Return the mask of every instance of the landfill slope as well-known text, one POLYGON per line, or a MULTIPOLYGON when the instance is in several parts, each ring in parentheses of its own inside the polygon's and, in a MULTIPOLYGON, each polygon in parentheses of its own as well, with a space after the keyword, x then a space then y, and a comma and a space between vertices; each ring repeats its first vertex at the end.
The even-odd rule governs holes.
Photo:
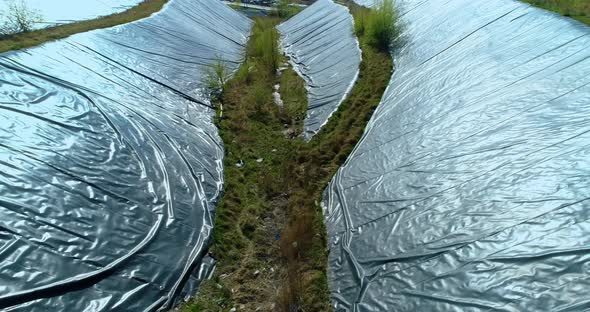
POLYGON ((330 0, 319 0, 295 16, 280 25, 278 29, 281 34, 281 46, 288 57, 295 70, 306 82, 308 94, 308 107, 306 117, 304 121, 304 136, 306 140, 311 139, 327 121, 346 97, 357 79, 361 57, 358 41, 354 35, 353 19, 346 7, 335 3, 330 0))
POLYGON ((326 190, 323 205, 329 236, 329 278, 335 311, 580 311, 588 309, 590 254, 590 178, 590 28, 573 20, 512 0, 473 1, 469 0, 404 0, 395 2, 400 11, 403 36, 397 40, 394 52, 396 69, 381 103, 369 123, 362 139, 326 190))
POLYGON ((175 300, 194 293, 200 281, 210 270, 210 261, 205 256, 211 237, 213 213, 223 185, 223 146, 213 122, 215 112, 203 91, 210 65, 222 59, 231 71, 237 69, 244 56, 244 47, 252 24, 249 20, 216 0, 170 0, 161 11, 146 19, 116 27, 79 34, 34 48, 0 55, 0 310, 23 311, 145 311, 166 310, 175 300))

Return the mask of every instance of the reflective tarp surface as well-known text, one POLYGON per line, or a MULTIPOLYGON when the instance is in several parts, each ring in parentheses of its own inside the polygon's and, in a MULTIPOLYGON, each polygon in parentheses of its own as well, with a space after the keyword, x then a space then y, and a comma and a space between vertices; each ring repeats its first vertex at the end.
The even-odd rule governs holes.
POLYGON ((160 12, 147 19, 117 27, 80 34, 35 48, 0 55, 0 307, 23 311, 152 311, 166 308, 176 297, 192 293, 208 268, 202 264, 210 238, 212 213, 221 189, 223 149, 213 122, 214 113, 207 99, 199 94, 208 66, 222 57, 233 70, 241 62, 251 23, 248 19, 216 0, 171 0, 160 12))
POLYGON ((285 53, 289 56, 291 63, 300 76, 306 81, 308 93, 308 109, 306 118, 304 122, 304 137, 309 140, 322 127, 344 99, 356 80, 358 73, 361 55, 356 38, 353 34, 353 19, 346 7, 336 4, 329 0, 320 0, 278 27, 281 34, 281 44, 285 53))
POLYGON ((10 14, 9 8, 11 3, 15 3, 20 7, 22 2, 26 8, 39 14, 42 20, 34 24, 34 28, 38 29, 56 25, 78 21, 87 20, 116 13, 122 12, 142 2, 142 0, 0 0, 0 24, 4 19, 6 14, 10 14))
POLYGON ((324 204, 331 246, 329 275, 336 311, 585 311, 590 308, 590 219, 590 28, 567 18, 511 0, 406 0, 397 1, 405 28, 400 50, 395 52, 396 69, 389 86, 361 141, 326 191, 324 204))

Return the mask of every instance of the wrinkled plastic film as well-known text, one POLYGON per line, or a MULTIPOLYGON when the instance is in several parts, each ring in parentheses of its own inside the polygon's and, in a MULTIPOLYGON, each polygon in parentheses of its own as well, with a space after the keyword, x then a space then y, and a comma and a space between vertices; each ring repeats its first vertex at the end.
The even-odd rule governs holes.
POLYGON ((95 311, 125 310, 130 311, 164 310, 178 297, 192 294, 210 266, 209 261, 202 262, 211 238, 212 217, 223 183, 223 146, 213 122, 214 110, 202 91, 207 82, 206 74, 210 65, 221 59, 234 71, 243 59, 244 48, 251 25, 249 20, 216 0, 171 0, 162 10, 149 18, 117 27, 84 33, 34 48, 0 55, 0 308, 22 311, 81 311, 88 309, 95 311))
POLYGON ((281 45, 294 69, 306 82, 308 94, 308 106, 307 113, 304 123, 304 136, 307 141, 317 133, 346 97, 357 78, 361 59, 361 52, 353 30, 353 19, 346 7, 336 4, 329 0, 320 0, 277 27, 281 34, 281 45))
POLYGON ((368 125, 363 138, 325 192, 324 209, 330 241, 329 272, 333 301, 337 311, 580 311, 588 309, 590 214, 589 192, 590 146, 590 28, 575 21, 516 1, 502 0, 480 1, 405 0, 397 2, 404 28, 395 55, 396 70, 381 103, 368 125))

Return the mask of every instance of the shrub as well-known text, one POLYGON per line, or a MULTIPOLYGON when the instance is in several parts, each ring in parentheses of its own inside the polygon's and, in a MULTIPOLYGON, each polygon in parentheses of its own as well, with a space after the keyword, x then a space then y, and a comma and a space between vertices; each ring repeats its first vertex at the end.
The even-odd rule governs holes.
POLYGON ((277 9, 278 15, 280 18, 287 19, 293 16, 298 13, 298 9, 295 7, 291 5, 291 1, 289 0, 280 0, 277 4, 277 9))
POLYGON ((4 36, 22 32, 28 32, 33 30, 33 25, 41 21, 41 14, 36 10, 29 8, 23 0, 19 1, 11 1, 9 4, 6 12, 2 12, 2 23, 0 26, 0 35, 4 36))

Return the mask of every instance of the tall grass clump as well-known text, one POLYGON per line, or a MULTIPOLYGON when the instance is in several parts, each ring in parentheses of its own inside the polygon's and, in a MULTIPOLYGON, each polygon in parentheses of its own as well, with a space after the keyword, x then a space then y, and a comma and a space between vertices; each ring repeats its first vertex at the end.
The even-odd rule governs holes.
POLYGON ((263 66, 262 70, 266 73, 274 75, 279 65, 279 60, 280 56, 278 46, 279 35, 275 27, 276 21, 273 19, 265 18, 267 19, 258 19, 255 23, 251 38, 251 43, 248 47, 248 54, 252 57, 260 60, 259 64, 263 66))
POLYGON ((360 10, 354 14, 355 18, 355 32, 358 38, 365 36, 369 45, 378 50, 384 52, 388 52, 394 41, 399 35, 399 28, 397 23, 398 19, 398 15, 393 0, 379 0, 372 10, 360 10))

